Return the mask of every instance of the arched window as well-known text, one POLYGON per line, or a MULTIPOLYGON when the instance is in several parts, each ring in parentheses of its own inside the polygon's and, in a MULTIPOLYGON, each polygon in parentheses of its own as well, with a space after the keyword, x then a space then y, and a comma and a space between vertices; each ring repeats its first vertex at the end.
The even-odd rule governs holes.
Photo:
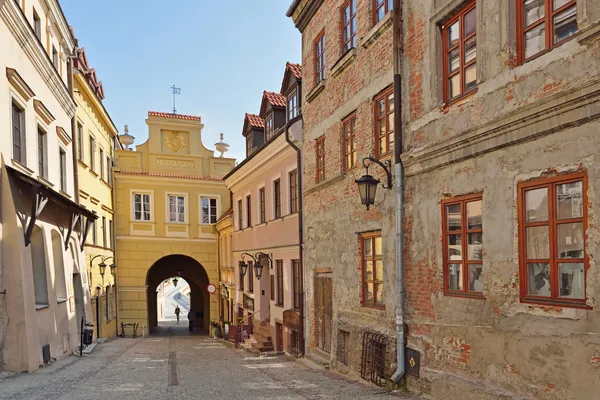
POLYGON ((34 285, 34 289, 36 308, 41 308, 49 305, 48 296, 46 263, 46 257, 44 247, 44 239, 42 229, 35 225, 31 237, 30 252, 31 250, 32 265, 34 285))
POLYGON ((64 263, 63 254, 63 245, 61 237, 57 231, 53 230, 51 234, 52 242, 52 246, 54 270, 55 279, 54 282, 54 288, 58 302, 62 302, 67 300, 67 294, 64 263))
POLYGON ((106 321, 110 321, 111 320, 110 311, 110 304, 111 292, 111 288, 108 284, 105 289, 105 305, 106 321))

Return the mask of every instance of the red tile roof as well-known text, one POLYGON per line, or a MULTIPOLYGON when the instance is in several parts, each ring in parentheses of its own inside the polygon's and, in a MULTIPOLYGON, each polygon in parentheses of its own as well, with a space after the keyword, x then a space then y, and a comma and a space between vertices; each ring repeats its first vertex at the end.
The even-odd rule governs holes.
POLYGON ((294 76, 298 79, 302 79, 302 66, 299 64, 298 64, 287 62, 286 64, 286 68, 290 69, 290 70, 294 76))
POLYGON ((166 118, 189 120, 200 121, 202 117, 198 116, 194 116, 181 114, 166 113, 153 111, 149 111, 148 114, 149 118, 151 116, 166 118))
POLYGON ((257 115, 256 114, 252 114, 246 113, 245 117, 248 121, 252 127, 263 128, 265 123, 264 119, 257 115))
POLYGON ((139 172, 114 171, 117 174, 123 175, 140 176, 158 177, 171 178, 176 178, 196 180, 217 181, 222 181, 222 179, 220 178, 211 177, 193 176, 177 174, 153 173, 139 172))
POLYGON ((263 96, 264 97, 266 97, 269 102, 272 106, 286 107, 286 97, 281 94, 272 92, 264 91, 263 96))

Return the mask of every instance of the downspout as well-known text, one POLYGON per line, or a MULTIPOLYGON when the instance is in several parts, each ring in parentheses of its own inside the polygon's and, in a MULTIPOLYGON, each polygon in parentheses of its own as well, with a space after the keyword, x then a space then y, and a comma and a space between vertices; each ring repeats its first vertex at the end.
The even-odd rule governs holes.
POLYGON ((403 256, 404 234, 403 227, 404 187, 404 167, 401 158, 403 146, 402 102, 401 97, 402 90, 401 71, 402 38, 401 33, 401 0, 393 0, 393 46, 394 68, 394 125, 396 137, 394 152, 395 165, 396 215, 396 274, 397 296, 396 321, 397 347, 397 369, 391 378, 395 383, 399 383, 405 374, 405 343, 404 320, 404 267, 403 256))
MULTIPOLYGON (((71 120, 72 148, 73 173, 74 181, 74 201, 79 205, 79 192, 78 169, 78 163, 77 150, 79 145, 77 136, 76 131, 76 119, 75 114, 71 120)), ((73 100, 75 101, 74 94, 74 85, 73 80, 74 74, 73 63, 73 59, 70 57, 67 64, 68 78, 68 83, 69 91, 73 100)), ((77 54, 76 53, 76 46, 73 51, 73 55, 77 54)))
MULTIPOLYGON (((299 339, 300 351, 303 355, 305 354, 304 315, 304 275, 303 252, 303 211, 302 180, 302 170, 301 165, 302 157, 300 148, 293 143, 288 134, 289 122, 285 126, 285 138, 287 142, 297 153, 298 203, 298 222, 299 244, 299 249, 300 277, 299 315, 299 320, 300 324, 299 331, 300 338, 299 339)), ((303 123, 302 118, 298 122, 303 123)), ((299 93, 301 88, 299 83, 299 93)))

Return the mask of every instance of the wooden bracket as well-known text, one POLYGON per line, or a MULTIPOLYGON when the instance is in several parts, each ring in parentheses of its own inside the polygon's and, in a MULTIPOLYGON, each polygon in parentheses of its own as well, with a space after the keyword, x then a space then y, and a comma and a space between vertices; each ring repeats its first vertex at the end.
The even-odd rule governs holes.
POLYGON ((83 252, 84 250, 84 246, 86 242, 89 231, 93 222, 93 219, 89 217, 84 217, 82 214, 80 217, 83 228, 83 233, 81 239, 80 247, 80 251, 83 252))
POLYGON ((76 213, 72 213, 71 215, 70 222, 67 233, 64 240, 65 251, 69 250, 68 249, 70 237, 73 230, 78 221, 79 221, 80 215, 76 213))
POLYGON ((35 199, 32 203, 31 215, 27 227, 25 234, 25 246, 27 247, 31 242, 31 236, 37 219, 41 213, 48 202, 48 197, 44 197, 38 190, 35 194, 35 199))

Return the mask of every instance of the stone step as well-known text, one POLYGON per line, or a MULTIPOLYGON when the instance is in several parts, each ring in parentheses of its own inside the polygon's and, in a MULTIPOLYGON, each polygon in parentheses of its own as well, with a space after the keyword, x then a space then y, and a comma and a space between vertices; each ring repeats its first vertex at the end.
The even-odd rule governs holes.
POLYGON ((299 358, 295 361, 299 364, 303 366, 311 369, 320 370, 329 369, 329 366, 325 367, 325 366, 319 363, 314 362, 311 360, 307 358, 299 358))
POLYGON ((324 368, 328 369, 330 365, 330 356, 329 354, 318 349, 313 349, 310 353, 306 354, 306 358, 315 363, 321 365, 323 369, 324 368))

